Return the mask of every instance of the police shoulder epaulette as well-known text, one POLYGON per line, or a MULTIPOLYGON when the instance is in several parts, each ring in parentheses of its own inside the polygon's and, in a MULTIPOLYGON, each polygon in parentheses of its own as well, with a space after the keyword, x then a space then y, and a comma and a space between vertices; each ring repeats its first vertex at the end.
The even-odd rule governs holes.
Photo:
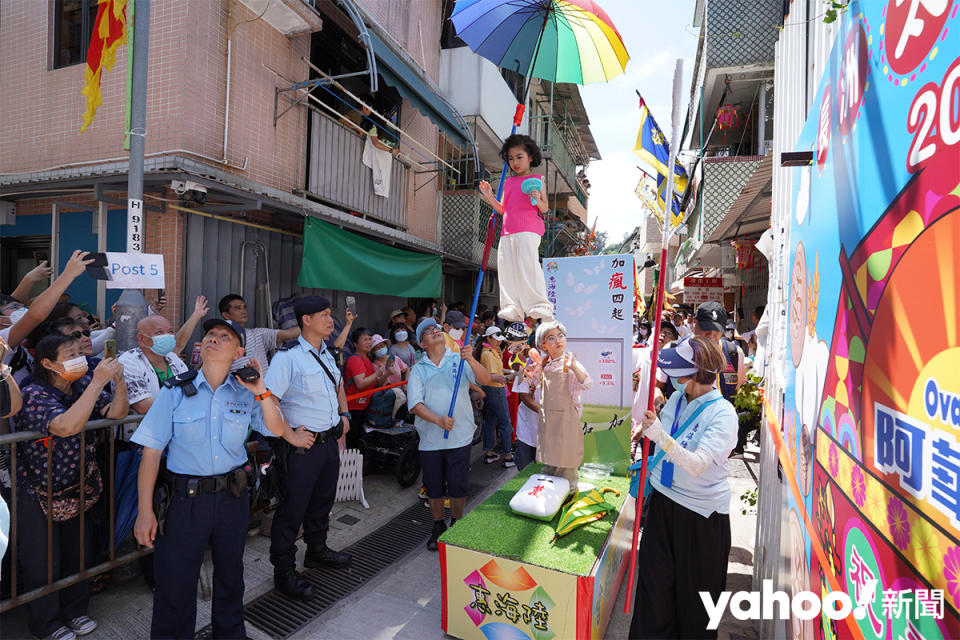
POLYGON ((196 389, 192 381, 197 377, 197 371, 188 371, 167 379, 163 381, 163 385, 168 388, 180 387, 184 394, 189 397, 196 394, 196 389))
POLYGON ((287 351, 295 347, 299 344, 299 340, 296 338, 289 340, 285 342, 279 347, 278 347, 277 351, 287 351))

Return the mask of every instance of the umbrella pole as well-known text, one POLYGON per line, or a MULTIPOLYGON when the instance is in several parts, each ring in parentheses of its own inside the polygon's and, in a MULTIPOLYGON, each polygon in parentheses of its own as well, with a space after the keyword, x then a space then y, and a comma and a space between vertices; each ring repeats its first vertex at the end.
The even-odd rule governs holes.
MULTIPOLYGON (((472 328, 477 309, 479 296, 483 279, 487 266, 490 251, 495 238, 496 211, 493 210, 488 220, 483 255, 472 302, 471 310, 466 330, 464 343, 461 348, 470 348, 472 328)), ((551 12, 547 11, 539 34, 536 48, 529 67, 522 98, 517 106, 510 135, 514 135, 522 120, 525 109, 525 103, 529 93, 533 71, 539 54, 543 33, 551 12)), ((464 365, 462 358, 459 363, 452 396, 447 416, 452 417, 454 411, 464 365)), ((500 201, 503 194, 508 166, 508 162, 504 161, 498 186, 496 200, 500 201)), ((444 438, 449 439, 449 431, 444 431, 444 438)))
MULTIPOLYGON (((668 245, 671 233, 671 220, 674 185, 674 170, 679 140, 679 115, 682 72, 682 59, 677 59, 675 69, 673 89, 672 136, 668 163, 669 173, 667 188, 664 201, 664 215, 660 270, 658 281, 654 333, 652 339, 650 381, 648 392, 647 411, 653 411, 656 380, 656 367, 661 329, 663 303, 667 273, 668 245)), ((638 490, 635 505, 635 515, 624 613, 630 614, 632 606, 633 587, 635 583, 638 546, 650 442, 648 438, 643 438, 643 448, 638 490)))

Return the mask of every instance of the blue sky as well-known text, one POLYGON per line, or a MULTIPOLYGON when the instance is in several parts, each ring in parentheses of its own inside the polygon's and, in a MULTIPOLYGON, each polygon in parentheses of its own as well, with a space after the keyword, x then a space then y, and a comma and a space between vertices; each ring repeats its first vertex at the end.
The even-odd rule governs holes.
POLYGON ((598 217, 597 231, 607 231, 611 242, 618 241, 643 220, 642 206, 633 192, 641 174, 636 167, 642 163, 632 152, 639 123, 638 102, 635 91, 640 91, 665 134, 670 135, 673 72, 676 58, 684 59, 680 118, 685 117, 699 30, 692 27, 695 0, 674 0, 667 4, 650 0, 600 0, 600 4, 609 15, 620 32, 631 58, 624 74, 607 83, 593 83, 580 88, 591 124, 590 128, 604 160, 592 162, 587 172, 591 185, 589 205, 590 225, 598 217))

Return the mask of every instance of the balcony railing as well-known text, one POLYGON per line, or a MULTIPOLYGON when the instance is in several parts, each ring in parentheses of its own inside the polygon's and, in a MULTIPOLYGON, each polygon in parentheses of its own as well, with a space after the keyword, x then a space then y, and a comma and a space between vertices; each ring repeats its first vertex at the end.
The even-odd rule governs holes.
POLYGON ((361 163, 365 139, 352 130, 323 114, 313 113, 309 155, 310 160, 307 189, 312 196, 381 222, 400 228, 406 228, 406 203, 409 169, 403 162, 393 158, 389 194, 386 198, 374 194, 372 170, 361 163))
MULTIPOLYGON (((475 192, 471 191, 447 191, 442 193, 442 220, 441 245, 444 252, 456 256, 478 266, 482 257, 487 221, 493 209, 479 200, 475 192)), ((491 252, 489 264, 495 267, 497 257, 495 247, 491 252)), ((498 219, 497 236, 499 239, 501 219, 498 219)))
MULTIPOLYGON (((571 148, 570 142, 557 125, 555 120, 549 115, 531 117, 531 135, 543 152, 544 158, 552 161, 556 166, 567 183, 568 188, 561 190, 565 192, 573 192, 577 181, 577 168, 576 160, 571 148)), ((551 192, 561 191, 553 185, 549 185, 551 192)))
POLYGON ((720 223, 743 189, 750 177, 762 161, 763 156, 751 156, 711 157, 705 158, 703 163, 702 198, 702 239, 709 238, 720 223))

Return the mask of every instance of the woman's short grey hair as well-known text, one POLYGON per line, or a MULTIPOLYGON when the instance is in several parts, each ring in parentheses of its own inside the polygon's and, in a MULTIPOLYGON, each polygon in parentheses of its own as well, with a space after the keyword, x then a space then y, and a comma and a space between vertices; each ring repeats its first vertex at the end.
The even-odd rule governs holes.
POLYGON ((544 322, 540 324, 536 331, 535 338, 535 344, 537 348, 542 348, 544 340, 548 332, 557 329, 566 337, 567 333, 565 326, 559 321, 553 320, 554 321, 544 322))

